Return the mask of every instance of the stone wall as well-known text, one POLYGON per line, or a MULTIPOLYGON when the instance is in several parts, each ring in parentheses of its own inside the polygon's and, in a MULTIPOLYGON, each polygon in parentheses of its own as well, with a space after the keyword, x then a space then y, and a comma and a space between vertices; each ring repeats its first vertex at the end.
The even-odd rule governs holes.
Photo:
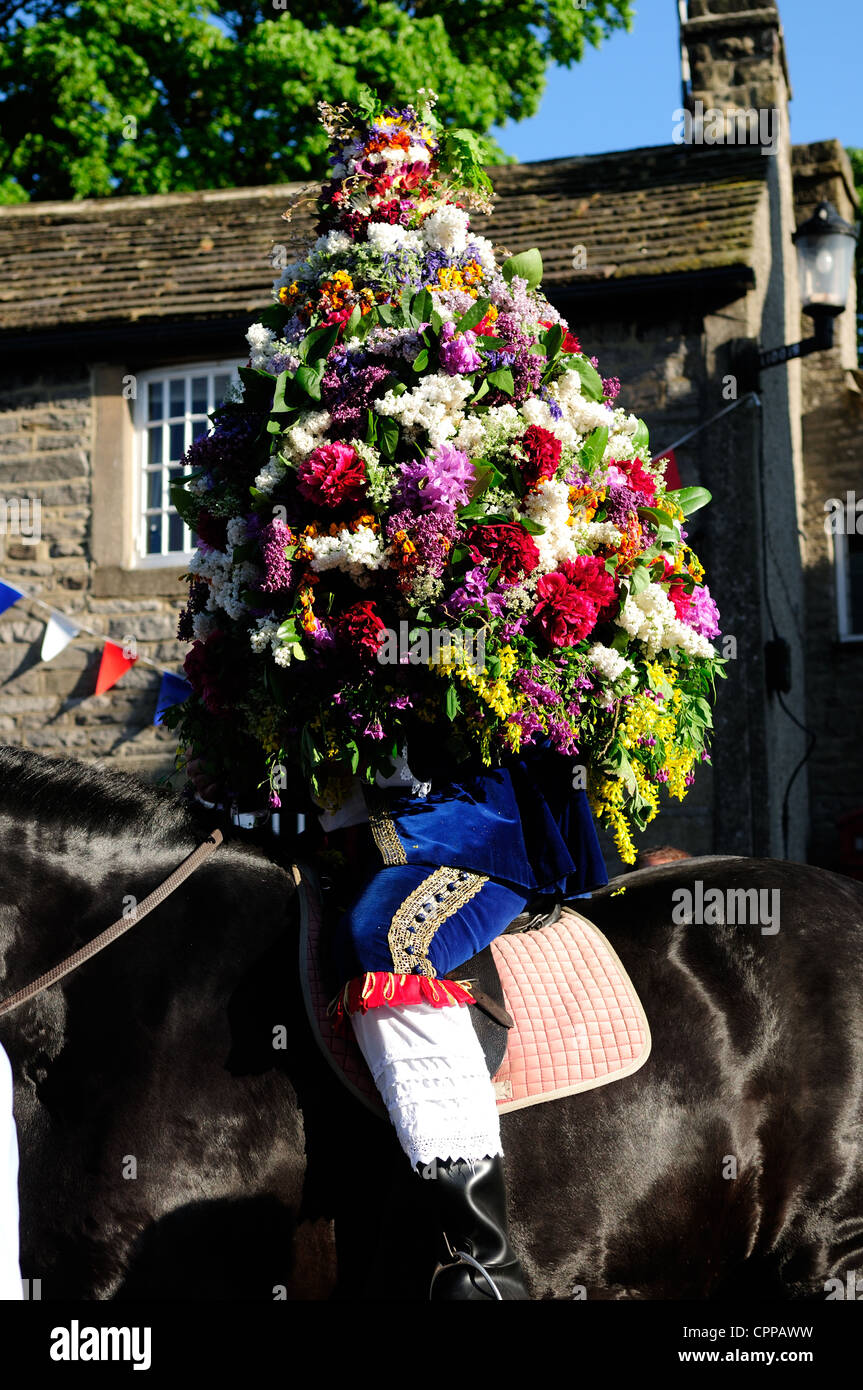
MULTIPOLYGON (((116 642, 134 634, 139 655, 175 668, 180 650, 174 640, 177 605, 167 598, 97 598, 91 592, 93 567, 90 550, 93 409, 90 370, 84 366, 57 371, 47 369, 5 374, 0 394, 0 495, 5 534, 0 534, 0 577, 116 642), (16 528, 10 503, 21 498, 37 499, 42 511, 32 544, 23 526, 16 528)), ((41 661, 40 650, 47 613, 25 597, 0 616, 0 739, 56 755, 73 755, 88 761, 117 758, 123 766, 157 778, 173 768, 173 735, 152 725, 160 679, 159 672, 141 664, 127 672, 117 686, 101 696, 92 695, 101 656, 100 639, 83 633, 48 664, 41 661)))

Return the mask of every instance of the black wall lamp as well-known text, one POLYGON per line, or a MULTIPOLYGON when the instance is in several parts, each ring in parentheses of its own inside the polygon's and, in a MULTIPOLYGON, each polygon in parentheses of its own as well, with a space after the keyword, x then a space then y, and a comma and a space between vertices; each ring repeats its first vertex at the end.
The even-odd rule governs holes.
POLYGON ((793 236, 797 254, 802 310, 813 319, 815 331, 813 336, 797 343, 758 352, 758 371, 834 346, 834 320, 846 310, 858 233, 856 228, 843 219, 829 201, 821 201, 812 216, 799 226, 793 236))

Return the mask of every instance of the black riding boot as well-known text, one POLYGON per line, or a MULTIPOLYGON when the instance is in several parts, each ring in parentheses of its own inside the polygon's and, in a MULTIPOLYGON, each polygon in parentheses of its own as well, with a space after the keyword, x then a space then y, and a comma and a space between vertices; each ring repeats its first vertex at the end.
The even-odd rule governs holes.
POLYGON ((433 1276, 429 1296, 431 1300, 529 1300, 518 1261, 509 1244, 506 1227, 506 1206, 502 1162, 499 1156, 471 1162, 436 1160, 427 1179, 437 1216, 444 1233, 448 1250, 446 1260, 433 1276))

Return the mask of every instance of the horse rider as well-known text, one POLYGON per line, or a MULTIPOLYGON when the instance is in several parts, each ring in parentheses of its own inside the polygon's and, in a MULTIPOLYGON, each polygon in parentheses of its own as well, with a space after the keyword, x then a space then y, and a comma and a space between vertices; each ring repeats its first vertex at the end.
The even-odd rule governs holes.
MULTIPOLYGON (((568 761, 545 746, 532 748, 494 769, 464 763, 445 767, 432 741, 398 758, 394 773, 370 786, 355 779, 338 809, 317 814, 329 847, 347 844, 356 874, 351 898, 335 925, 330 946, 341 985, 336 1012, 347 1017, 410 1164, 424 1178, 445 1241, 429 1293, 434 1300, 528 1299, 522 1271, 508 1239, 499 1115, 485 1059, 466 1006, 473 1002, 468 986, 458 984, 458 969, 520 917, 536 926, 558 914, 560 902, 607 882, 607 875, 586 793, 573 787, 568 761)), ((216 803, 219 791, 200 758, 187 766, 198 797, 216 803)))

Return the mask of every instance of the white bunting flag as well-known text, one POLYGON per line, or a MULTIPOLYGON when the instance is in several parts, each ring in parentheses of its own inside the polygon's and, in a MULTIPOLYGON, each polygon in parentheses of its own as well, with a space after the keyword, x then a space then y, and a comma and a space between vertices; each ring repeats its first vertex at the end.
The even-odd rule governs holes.
POLYGON ((43 638, 41 653, 41 659, 47 662, 61 652, 80 632, 80 628, 64 615, 56 612, 52 611, 47 622, 43 638))

